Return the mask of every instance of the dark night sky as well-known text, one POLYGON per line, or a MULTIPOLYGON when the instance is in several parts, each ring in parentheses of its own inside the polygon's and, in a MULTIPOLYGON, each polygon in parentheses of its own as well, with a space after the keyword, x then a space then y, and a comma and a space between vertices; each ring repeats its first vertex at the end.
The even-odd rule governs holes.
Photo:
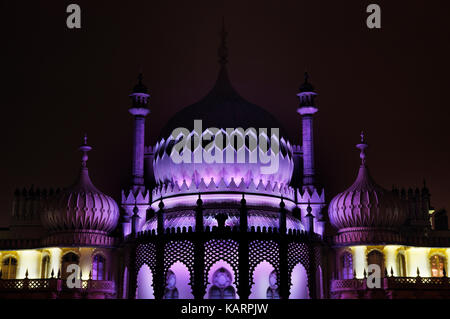
POLYGON ((98 188, 119 200, 121 186, 126 185, 131 168, 132 120, 126 109, 130 106, 128 96, 141 66, 144 70, 146 83, 152 95, 150 115, 147 122, 147 144, 153 144, 164 123, 180 109, 203 97, 213 85, 218 71, 217 57, 218 33, 223 15, 229 32, 230 75, 236 89, 248 100, 272 112, 284 125, 294 143, 300 142, 300 117, 296 114, 298 89, 307 68, 319 94, 318 103, 320 110, 316 119, 316 165, 327 190, 327 200, 349 186, 355 178, 359 160, 356 147, 361 129, 365 131, 370 148, 368 158, 372 174, 377 182, 389 189, 392 185, 420 187, 425 177, 432 194, 432 204, 437 208, 450 207, 450 165, 448 93, 450 85, 449 0, 346 1, 183 1, 30 1, 2 0, 0 7, 1 46, 0 55, 2 143, 0 197, 0 225, 5 224, 9 215, 15 187, 68 187, 77 177, 80 159, 77 149, 84 131, 88 133, 90 145, 94 147, 89 163, 91 177, 98 188), (365 25, 365 6, 374 2, 382 6, 382 30, 369 30, 365 25), (69 30, 66 26, 66 6, 74 2, 82 7, 82 30, 69 30))

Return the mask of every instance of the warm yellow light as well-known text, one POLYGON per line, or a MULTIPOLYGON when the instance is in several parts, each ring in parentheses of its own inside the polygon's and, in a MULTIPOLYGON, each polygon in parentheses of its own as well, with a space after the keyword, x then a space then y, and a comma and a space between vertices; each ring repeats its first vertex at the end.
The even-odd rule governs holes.
POLYGON ((17 279, 23 279, 26 277, 26 273, 28 270, 28 279, 36 279, 40 277, 39 271, 40 269, 40 252, 36 250, 23 250, 17 252, 19 257, 18 264, 17 275, 17 279))
POLYGON ((62 252, 61 248, 50 248, 46 250, 48 250, 50 255, 50 266, 51 264, 50 274, 53 272, 54 277, 56 278, 60 269, 61 265, 61 256, 62 252))
POLYGON ((365 269, 367 273, 367 267, 366 250, 366 246, 353 246, 355 247, 351 247, 353 255, 353 266, 356 273, 356 278, 360 278, 359 279, 364 277, 364 271, 365 269))
POLYGON ((407 262, 408 276, 413 277, 417 277, 417 269, 419 269, 420 275, 422 277, 431 277, 429 258, 428 260, 428 253, 430 248, 415 247, 411 247, 407 249, 407 262))
POLYGON ((391 271, 393 271, 394 275, 394 276, 398 276, 398 272, 397 257, 398 249, 402 246, 394 245, 389 245, 384 247, 385 262, 385 266, 389 276, 391 275, 391 271))

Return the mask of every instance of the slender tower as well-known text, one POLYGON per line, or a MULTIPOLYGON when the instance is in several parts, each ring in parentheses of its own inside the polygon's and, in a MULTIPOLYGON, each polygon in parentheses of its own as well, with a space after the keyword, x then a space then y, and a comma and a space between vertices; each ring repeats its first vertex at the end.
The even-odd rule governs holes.
POLYGON ((144 191, 144 153, 145 121, 146 117, 150 112, 148 105, 150 96, 147 87, 142 83, 143 77, 142 72, 138 78, 138 84, 134 87, 133 92, 130 96, 132 100, 132 105, 128 111, 134 116, 134 128, 132 170, 132 188, 134 192, 139 190, 144 191))
POLYGON ((309 78, 308 73, 305 73, 305 81, 300 88, 300 92, 296 95, 300 98, 300 105, 297 111, 301 116, 302 120, 302 139, 303 161, 303 187, 310 187, 314 186, 314 177, 315 173, 314 164, 314 150, 313 127, 313 115, 319 111, 315 106, 314 100, 317 94, 314 91, 314 87, 308 82, 309 78))

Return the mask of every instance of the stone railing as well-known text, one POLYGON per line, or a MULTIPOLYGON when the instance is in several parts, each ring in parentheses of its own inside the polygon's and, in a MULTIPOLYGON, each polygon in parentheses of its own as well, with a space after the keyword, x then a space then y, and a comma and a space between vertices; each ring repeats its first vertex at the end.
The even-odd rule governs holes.
MULTIPOLYGON (((388 290, 449 290, 450 293, 450 278, 446 277, 386 277, 381 279, 381 289, 388 290)), ((346 291, 371 290, 367 286, 367 279, 348 279, 346 280, 333 280, 331 284, 331 290, 333 293, 346 291)))
POLYGON ((333 280, 332 283, 331 287, 332 291, 353 290, 357 290, 366 289, 366 280, 364 279, 351 279, 347 280, 333 280))
POLYGON ((81 282, 81 288, 68 288, 65 282, 65 280, 53 278, 49 279, 32 279, 24 278, 26 279, 4 280, 0 280, 0 293, 9 293, 22 292, 26 293, 35 292, 55 292, 76 290, 88 293, 97 293, 114 294, 116 291, 115 282, 111 281, 83 280, 81 282))

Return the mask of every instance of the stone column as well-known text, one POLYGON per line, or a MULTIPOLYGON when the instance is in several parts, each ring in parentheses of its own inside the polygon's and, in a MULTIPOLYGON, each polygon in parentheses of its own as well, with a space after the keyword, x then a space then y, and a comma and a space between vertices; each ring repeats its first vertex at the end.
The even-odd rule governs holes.
POLYGON ((288 259, 287 261, 288 253, 288 242, 286 236, 286 215, 285 204, 283 200, 281 200, 280 207, 279 230, 279 234, 280 238, 279 243, 280 261, 279 270, 280 270, 279 279, 280 285, 279 289, 280 299, 289 299, 290 292, 289 289, 289 283, 290 279, 288 275, 288 259))
POLYGON ((195 234, 194 245, 194 275, 191 281, 192 292, 196 300, 202 300, 206 292, 205 279, 204 271, 205 271, 204 259, 205 257, 205 251, 203 235, 204 231, 203 216, 203 202, 201 199, 200 194, 197 202, 197 206, 195 210, 196 216, 195 234))
POLYGON ((250 286, 249 269, 249 242, 247 233, 248 227, 248 211, 244 194, 241 201, 240 214, 240 230, 239 253, 239 281, 237 289, 241 300, 248 300, 251 292, 250 286))
POLYGON ((307 73, 305 73, 305 82, 300 88, 300 92, 298 95, 300 102, 300 106, 296 111, 302 116, 302 140, 303 162, 303 185, 307 187, 309 186, 313 186, 314 182, 315 169, 314 168, 314 149, 313 126, 313 115, 319 111, 315 106, 314 100, 317 94, 314 92, 314 88, 308 81, 309 77, 307 73))
POLYGON ((139 82, 134 88, 130 97, 132 100, 132 106, 129 110, 129 113, 134 116, 133 155, 132 169, 133 189, 134 191, 143 190, 144 182, 144 165, 145 131, 145 118, 150 112, 148 107, 150 95, 148 94, 148 90, 142 82, 143 78, 141 73, 138 78, 139 82))
POLYGON ((139 187, 144 185, 144 165, 145 127, 145 117, 149 114, 149 110, 142 108, 132 108, 128 111, 134 116, 134 125, 133 148, 133 160, 132 165, 133 187, 139 187))
POLYGON ((159 205, 160 210, 157 213, 157 231, 156 254, 156 268, 153 280, 154 285, 153 286, 155 299, 159 300, 163 299, 165 287, 164 259, 165 242, 164 225, 164 203, 161 201, 159 205))

